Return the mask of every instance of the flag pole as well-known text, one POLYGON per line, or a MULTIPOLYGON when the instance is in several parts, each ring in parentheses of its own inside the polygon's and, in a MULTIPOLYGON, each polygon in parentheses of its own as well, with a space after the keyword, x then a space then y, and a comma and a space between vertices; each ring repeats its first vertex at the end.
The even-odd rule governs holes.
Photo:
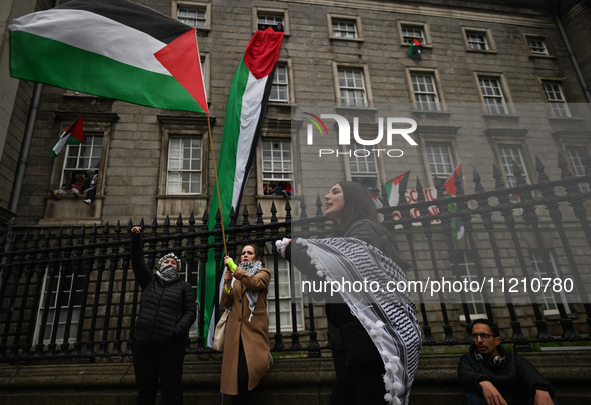
POLYGON ((219 183, 217 174, 217 170, 215 157, 212 139, 211 127, 210 122, 210 116, 208 112, 207 116, 208 130, 210 146, 213 161, 215 178, 215 184, 217 191, 217 195, 219 207, 221 223, 222 233, 222 237, 224 249, 225 256, 228 256, 227 253, 226 241, 225 236, 223 215, 222 208, 220 193, 219 188, 219 183))

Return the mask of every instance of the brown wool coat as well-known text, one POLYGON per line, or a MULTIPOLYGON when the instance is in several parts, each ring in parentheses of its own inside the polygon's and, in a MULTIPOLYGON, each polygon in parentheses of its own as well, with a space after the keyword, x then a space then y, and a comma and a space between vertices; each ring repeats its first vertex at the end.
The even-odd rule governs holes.
POLYGON ((242 337, 249 376, 248 391, 254 389, 266 373, 270 366, 269 321, 267 311, 267 292, 271 275, 268 269, 263 268, 254 277, 239 267, 235 270, 234 276, 236 280, 230 294, 223 289, 221 301, 225 307, 232 305, 231 311, 228 317, 224 344, 220 391, 230 395, 238 395, 238 387, 239 338, 242 337), (249 322, 250 311, 248 305, 248 299, 245 293, 245 286, 250 289, 259 291, 259 295, 251 321, 249 322))

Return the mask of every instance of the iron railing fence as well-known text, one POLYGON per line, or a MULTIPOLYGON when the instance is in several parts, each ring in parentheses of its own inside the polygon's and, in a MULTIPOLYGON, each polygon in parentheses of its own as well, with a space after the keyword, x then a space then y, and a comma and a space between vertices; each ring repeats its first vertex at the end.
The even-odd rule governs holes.
MULTIPOLYGON (((591 184, 591 159, 585 158, 586 176, 574 177, 562 157, 558 160, 562 179, 550 181, 541 162, 536 157, 537 184, 528 184, 517 165, 512 166, 518 186, 506 189, 500 171, 494 166, 495 190, 485 191, 475 169, 473 175, 474 193, 466 195, 460 176, 455 180, 456 196, 445 198, 445 185, 436 184, 435 200, 426 201, 419 180, 416 186, 417 203, 409 205, 405 197, 406 185, 400 187, 399 204, 394 210, 383 200, 384 225, 395 234, 413 267, 407 274, 409 279, 420 280, 426 266, 435 279, 447 273, 457 280, 463 279, 456 254, 460 243, 453 239, 453 221, 462 220, 465 232, 463 246, 471 252, 476 276, 515 277, 530 282, 533 276, 524 245, 524 234, 528 234, 541 259, 538 264, 546 275, 556 275, 555 262, 565 263, 574 282, 571 305, 556 293, 549 292, 554 301, 557 322, 546 315, 538 294, 528 290, 529 304, 513 303, 513 297, 506 291, 504 304, 491 302, 484 292, 481 303, 488 318, 506 324, 511 337, 504 341, 525 347, 534 342, 588 340, 591 316, 588 292, 591 288, 591 234, 585 202, 591 198, 587 184, 591 184), (551 257, 548 240, 552 241, 557 257, 551 257)), ((13 230, 2 238, 3 251, 0 255, 0 361, 14 361, 41 358, 79 357, 88 358, 129 355, 140 292, 130 269, 129 244, 132 221, 125 226, 83 227, 69 229, 32 227, 13 230)), ((228 255, 235 256, 238 246, 249 242, 264 247, 271 258, 266 264, 274 273, 275 311, 274 351, 308 351, 310 357, 318 356, 329 344, 320 346, 315 325, 314 303, 307 297, 307 331, 298 330, 295 299, 291 301, 291 336, 285 336, 281 324, 279 258, 273 242, 284 236, 323 238, 333 225, 322 213, 322 199, 317 196, 314 214, 309 213, 305 198, 301 199, 299 220, 292 221, 290 202, 286 201, 284 218, 278 218, 274 203, 267 223, 259 206, 253 223, 246 207, 240 216, 233 212, 226 232, 228 255), (305 344, 299 342, 303 334, 308 338, 305 344)), ((217 286, 221 278, 223 250, 221 227, 218 219, 212 232, 208 228, 208 213, 198 224, 193 215, 186 222, 180 215, 174 225, 167 218, 161 226, 155 219, 143 232, 147 264, 153 267, 161 254, 173 251, 182 257, 184 274, 194 287, 198 280, 204 280, 209 251, 215 262, 217 286)), ((439 292, 438 303, 428 303, 420 290, 416 294, 424 335, 424 344, 433 346, 466 344, 474 312, 463 290, 457 303, 462 309, 464 321, 450 317, 450 305, 439 292)), ((196 335, 187 348, 190 353, 207 353, 204 336, 206 315, 199 305, 196 335)), ((294 269, 289 266, 290 296, 295 297, 294 269)), ((205 282, 196 291, 201 303, 205 296, 205 282)), ((218 302, 217 287, 213 301, 218 302)))

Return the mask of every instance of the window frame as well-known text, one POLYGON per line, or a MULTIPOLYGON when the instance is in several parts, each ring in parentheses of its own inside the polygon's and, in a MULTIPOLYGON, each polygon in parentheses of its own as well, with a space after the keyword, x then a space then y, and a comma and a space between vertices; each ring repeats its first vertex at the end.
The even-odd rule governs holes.
POLYGON ((401 47, 409 47, 410 43, 405 42, 403 34, 403 28, 417 28, 421 30, 423 34, 424 43, 422 43, 422 48, 432 48, 433 44, 429 25, 428 23, 397 20, 397 31, 401 47))
POLYGON ((198 31, 211 31, 211 3, 199 2, 188 0, 172 0, 171 5, 171 16, 176 19, 180 21, 178 17, 178 9, 184 7, 188 8, 201 9, 205 9, 205 27, 193 27, 198 31))
MULTIPOLYGON (((260 172, 261 174, 261 184, 264 192, 264 187, 266 181, 273 181, 271 180, 265 180, 264 160, 263 147, 263 142, 288 142, 291 156, 291 178, 289 181, 292 187, 292 195, 294 195, 295 176, 294 169, 294 163, 293 140, 285 137, 265 137, 260 140, 260 144, 261 160, 260 158, 261 166, 260 172)), ((278 173, 271 170, 266 173, 278 173)), ((275 180, 278 181, 286 181, 283 177, 282 180, 275 180)), ((260 195, 264 195, 263 191, 260 195)), ((283 158, 281 160, 283 163, 283 158)))
MULTIPOLYGON (((456 277, 461 280, 468 279, 468 283, 474 279, 475 281, 479 281, 479 277, 476 270, 476 263, 468 252, 462 251, 456 251, 456 261, 458 266, 458 270, 460 273, 464 272, 467 274, 460 274, 456 277), (461 254, 464 260, 462 263, 457 256, 461 254), (470 267, 474 265, 474 269, 470 267)), ((469 294, 472 300, 465 299, 466 303, 469 307, 469 311, 471 306, 476 310, 476 304, 481 303, 484 309, 484 313, 470 313, 470 319, 472 320, 480 318, 486 318, 486 307, 481 291, 473 292, 470 290, 466 292, 466 298, 469 294), (474 300, 474 295, 480 295, 480 301, 474 300)), ((466 318, 462 308, 460 311, 459 319, 461 322, 465 322, 466 318)))
POLYGON ((369 75, 369 70, 367 65, 343 63, 339 63, 332 61, 334 79, 336 103, 338 108, 364 109, 373 107, 373 93, 371 89, 371 83, 369 75), (339 71, 340 69, 361 71, 364 87, 365 106, 347 106, 342 104, 341 94, 340 92, 339 71))
POLYGON ((549 40, 547 36, 542 34, 537 34, 523 33, 524 43, 527 48, 528 52, 530 58, 555 58, 554 53, 549 40), (532 52, 532 48, 530 44, 530 40, 542 41, 546 50, 546 54, 532 52))
MULTIPOLYGON (((367 145, 360 145, 354 139, 348 147, 351 152, 351 156, 345 153, 347 160, 346 164, 348 169, 346 173, 349 180, 355 182, 355 178, 375 178, 376 186, 381 194, 381 187, 383 183, 381 180, 380 169, 375 153, 371 151, 372 147, 368 148, 367 145), (357 167, 361 163, 367 166, 369 163, 369 159, 373 159, 373 163, 375 168, 375 172, 353 172, 351 167, 353 157, 357 162, 357 167), (367 157, 363 156, 355 156, 354 152, 360 149, 364 149, 370 151, 371 154, 367 157)), ((347 152, 347 147, 345 144, 343 150, 347 152)), ((370 192, 372 191, 368 188, 370 192)))
POLYGON ((492 53, 497 53, 497 48, 493 38, 492 33, 490 29, 486 29, 467 27, 462 27, 462 31, 465 44, 465 48, 467 52, 492 53), (468 34, 480 35, 484 38, 487 49, 477 49, 470 46, 471 41, 469 41, 468 34))
MULTIPOLYGON (((166 175, 165 196, 183 196, 187 195, 196 196, 201 196, 203 192, 203 179, 207 174, 203 172, 204 160, 204 156, 203 154, 204 148, 203 144, 204 140, 202 135, 192 134, 180 134, 175 131, 168 134, 168 138, 167 140, 168 144, 166 147, 167 152, 166 167, 166 175), (199 152, 200 156, 199 170, 186 170, 182 169, 174 170, 170 169, 171 158, 170 154, 172 141, 177 139, 181 140, 188 139, 192 140, 195 139, 199 139, 201 144, 199 152), (198 173, 200 178, 199 187, 199 192, 173 193, 169 191, 170 185, 170 176, 171 172, 178 173, 198 173)), ((181 157, 179 162, 183 163, 185 159, 181 157)), ((182 145, 180 151, 184 151, 182 145)), ((190 150, 193 150, 192 145, 190 150)))
MULTIPOLYGON (((518 152, 524 176, 527 184, 531 184, 530 174, 529 176, 530 171, 526 162, 522 148, 523 145, 511 144, 504 142, 499 142, 496 146, 496 152, 498 157, 498 161, 500 166, 500 170, 503 176, 507 188, 512 188, 517 186, 517 183, 515 179, 515 185, 511 185, 509 178, 514 178, 514 174, 512 172, 510 175, 506 169, 509 168, 509 164, 505 165, 503 162, 503 157, 501 154, 501 148, 507 148, 516 149, 518 152)), ((513 170, 511 164, 511 173, 513 170)))
MULTIPOLYGON (((287 270, 288 282, 284 282, 279 284, 287 284, 290 293, 288 297, 284 296, 279 297, 280 302, 283 300, 289 302, 288 307, 288 311, 281 311, 281 304, 280 307, 280 313, 287 313, 289 317, 289 323, 281 323, 281 332, 293 332, 292 321, 292 307, 291 286, 290 267, 293 273, 294 285, 293 290, 296 295, 295 299, 297 308, 296 307, 297 331, 305 331, 305 316, 304 299, 301 284, 303 278, 301 272, 291 265, 289 261, 281 257, 278 257, 278 273, 287 270), (280 264, 286 264, 288 268, 282 268, 280 264), (298 283, 297 279, 299 279, 299 289, 298 283), (300 295, 298 298, 298 291, 300 295)), ((271 274, 271 278, 269 284, 269 291, 267 297, 267 310, 269 317, 269 333, 276 333, 277 330, 275 322, 275 306, 274 287, 275 283, 274 276, 274 261, 272 255, 268 255, 263 259, 268 265, 271 274)))
POLYGON ((340 15, 329 13, 327 17, 329 39, 332 40, 362 42, 364 41, 361 19, 359 16, 340 15), (344 37, 336 35, 333 26, 333 20, 339 20, 345 22, 353 22, 355 29, 356 33, 356 37, 353 38, 349 37, 344 37))
POLYGON ((283 65, 287 68, 287 79, 288 101, 278 101, 269 99, 269 105, 274 106, 272 105, 279 106, 287 106, 295 104, 295 98, 293 72, 293 67, 291 59, 287 59, 279 58, 278 61, 278 66, 283 65))
MULTIPOLYGON (((561 278, 561 273, 557 264, 555 256, 550 248, 547 250, 554 275, 548 275, 543 267, 543 259, 537 249, 529 249, 528 254, 529 266, 532 271, 533 278, 541 278, 545 276, 548 277, 554 277, 561 278), (534 255, 539 255, 539 258, 534 258, 534 255), (541 264, 542 270, 538 264, 537 263, 541 264)), ((544 316, 554 316, 559 315, 558 303, 552 293, 546 297, 543 296, 544 292, 541 290, 538 297, 544 301, 544 304, 540 303, 537 304, 541 306, 544 316), (551 298, 556 308, 554 309, 544 309, 544 306, 547 302, 547 298, 551 298)), ((566 296, 563 291, 558 293, 561 297, 565 310, 568 315, 571 312, 566 296)))
POLYGON ((284 36, 290 36, 290 31, 289 14, 287 9, 272 8, 253 6, 252 9, 252 25, 253 35, 258 29, 258 18, 259 14, 276 15, 281 15, 283 18, 283 28, 284 36))
POLYGON ((430 113, 436 113, 446 111, 447 107, 445 103, 445 99, 437 69, 419 68, 406 68, 407 82, 413 105, 413 112, 430 113), (418 108, 419 104, 418 104, 412 80, 414 75, 430 76, 433 80, 433 84, 437 100, 436 101, 437 110, 425 110, 418 108))
MULTIPOLYGON (((584 145, 578 144, 563 144, 562 147, 564 148, 565 156, 569 166, 569 168, 574 177, 580 177, 585 176, 585 169, 584 165, 582 161, 582 157, 578 156, 576 157, 581 160, 580 165, 576 165, 572 156, 570 152, 572 150, 582 150, 589 154, 589 148, 584 145), (583 169, 580 173, 578 169, 583 169)), ((580 193, 587 192, 591 191, 591 185, 588 183, 579 183, 578 185, 580 193)))
MULTIPOLYGON (((474 72, 475 83, 476 85, 479 98, 482 105, 483 113, 485 116, 504 117, 515 115, 515 108, 507 83, 503 74, 488 72, 474 72), (496 80, 501 91, 502 100, 502 104, 505 110, 505 113, 494 113, 490 112, 486 99, 481 86, 480 80, 496 80)), ((492 97, 487 95, 486 97, 492 97)))
POLYGON ((572 114, 570 110, 565 92, 562 83, 565 78, 537 77, 538 81, 540 85, 543 98, 548 105, 549 113, 551 118, 556 118, 561 119, 568 118, 572 118, 572 114), (548 97, 548 93, 545 85, 555 85, 559 87, 560 93, 562 97, 562 101, 558 100, 550 100, 548 97), (552 105, 552 103, 556 103, 563 104, 566 115, 556 115, 555 110, 552 105))
POLYGON ((445 182, 453 173, 457 165, 457 164, 454 158, 454 154, 453 145, 449 142, 439 142, 425 141, 425 154, 427 157, 426 165, 427 164, 429 168, 430 177, 432 178, 437 177, 440 181, 445 182), (429 159, 429 147, 436 147, 434 146, 441 147, 445 146, 448 150, 448 154, 450 161, 451 169, 449 173, 443 173, 440 175, 445 175, 446 178, 440 177, 439 173, 433 171, 431 167, 431 163, 429 159))

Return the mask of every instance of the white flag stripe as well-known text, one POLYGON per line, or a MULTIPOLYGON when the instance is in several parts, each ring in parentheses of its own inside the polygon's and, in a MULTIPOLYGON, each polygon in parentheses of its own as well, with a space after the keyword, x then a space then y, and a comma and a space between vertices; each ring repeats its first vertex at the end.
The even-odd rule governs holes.
POLYGON ((166 44, 145 33, 100 15, 82 10, 53 9, 26 15, 17 19, 9 26, 10 30, 26 32, 41 37, 54 40, 80 49, 104 56, 119 62, 145 70, 170 76, 171 75, 154 56, 156 52, 163 48, 166 44))
POLYGON ((242 101, 240 134, 238 140, 236 162, 236 170, 235 172, 232 205, 238 211, 238 207, 236 207, 241 190, 248 158, 251 151, 252 141, 255 135, 257 125, 259 120, 265 87, 268 77, 267 76, 257 80, 250 72, 248 80, 243 96, 242 101))
POLYGON ((58 155, 66 144, 66 143, 71 135, 72 134, 69 134, 65 136, 62 135, 58 141, 54 146, 52 149, 55 154, 58 155))

